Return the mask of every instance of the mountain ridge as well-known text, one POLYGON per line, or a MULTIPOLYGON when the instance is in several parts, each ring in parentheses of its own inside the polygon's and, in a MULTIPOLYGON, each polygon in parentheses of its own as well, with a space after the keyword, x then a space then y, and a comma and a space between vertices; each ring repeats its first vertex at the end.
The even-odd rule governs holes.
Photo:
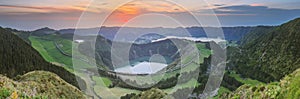
POLYGON ((232 66, 240 73, 244 76, 255 78, 262 81, 267 82, 279 80, 284 76, 292 72, 300 67, 300 52, 298 51, 300 48, 300 42, 299 37, 300 39, 300 32, 297 30, 300 30, 300 18, 298 18, 293 20, 271 30, 266 30, 270 32, 263 33, 267 31, 257 31, 264 36, 253 37, 256 39, 249 41, 245 41, 246 43, 241 45, 240 49, 242 53, 238 53, 233 57, 236 57, 232 64, 234 64, 237 66, 232 66))
POLYGON ((246 99, 252 98, 263 99, 296 99, 300 97, 299 85, 300 75, 300 69, 296 69, 293 73, 286 75, 282 80, 281 78, 280 82, 274 82, 267 84, 250 85, 244 85, 240 87, 235 91, 231 93, 226 93, 220 96, 219 98, 226 99, 233 99, 231 98, 237 99, 241 99, 239 98, 246 99))
POLYGON ((62 67, 54 65, 45 61, 41 55, 33 48, 31 47, 29 43, 27 43, 20 38, 16 35, 6 29, 0 28, 0 41, 1 45, 0 50, 0 66, 1 68, 0 73, 8 77, 13 78, 17 76, 18 75, 22 75, 28 72, 38 70, 43 70, 52 72, 58 75, 63 79, 69 83, 79 88, 79 83, 78 85, 77 79, 81 84, 85 84, 82 79, 77 76, 66 70, 62 67))
POLYGON ((5 98, 11 97, 28 98, 40 99, 49 98, 70 98, 83 99, 87 97, 82 93, 82 92, 72 85, 66 82, 57 75, 53 73, 45 71, 33 71, 17 77, 13 80, 4 76, 0 74, 0 92, 2 93, 6 92, 7 94, 6 95, 2 95, 1 93, 0 98, 5 98))

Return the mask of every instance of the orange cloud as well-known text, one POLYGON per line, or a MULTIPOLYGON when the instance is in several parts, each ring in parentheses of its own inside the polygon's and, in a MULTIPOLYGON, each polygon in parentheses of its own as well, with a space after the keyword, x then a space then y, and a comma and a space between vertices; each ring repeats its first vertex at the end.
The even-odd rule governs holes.
POLYGON ((133 5, 126 5, 124 6, 123 6, 117 9, 118 12, 123 14, 134 15, 141 13, 140 12, 140 8, 137 7, 133 5))
MULTIPOLYGON (((4 11, 13 13, 14 12, 18 12, 22 13, 20 12, 33 13, 54 13, 59 12, 57 13, 62 12, 80 12, 85 11, 85 7, 83 6, 58 6, 54 7, 44 6, 27 6, 11 5, 0 5, 1 10, 2 9, 1 13, 2 12, 4 11)), ((88 11, 92 12, 96 12, 97 11, 91 10, 88 11)))
POLYGON ((176 12, 184 12, 185 10, 176 5, 172 3, 160 1, 146 1, 142 2, 136 2, 135 4, 139 7, 145 9, 150 12, 171 12, 169 13, 176 12))
POLYGON ((250 4, 250 6, 263 6, 265 5, 261 4, 253 3, 255 4, 250 4))
POLYGON ((138 7, 132 4, 128 4, 124 5, 115 10, 108 19, 108 21, 117 21, 117 23, 122 23, 120 24, 128 22, 130 19, 142 13, 142 10, 138 7))
POLYGON ((132 2, 124 5, 118 8, 109 16, 107 21, 108 21, 111 23, 119 24, 123 24, 127 22, 131 19, 139 15, 145 14, 148 13, 163 13, 165 12, 170 13, 185 12, 185 10, 181 8, 176 5, 167 2, 157 1, 146 1, 140 2, 142 1, 135 1, 137 2, 132 2))

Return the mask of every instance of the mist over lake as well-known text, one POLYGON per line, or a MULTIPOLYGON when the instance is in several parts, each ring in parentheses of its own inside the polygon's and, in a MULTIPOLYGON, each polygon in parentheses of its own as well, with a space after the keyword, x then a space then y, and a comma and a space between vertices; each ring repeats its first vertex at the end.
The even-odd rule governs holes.
POLYGON ((134 66, 130 65, 119 68, 116 68, 115 71, 118 72, 124 73, 137 74, 153 74, 161 70, 166 67, 167 67, 167 64, 153 62, 149 62, 143 61, 145 62, 140 62, 136 64, 132 65, 134 66))

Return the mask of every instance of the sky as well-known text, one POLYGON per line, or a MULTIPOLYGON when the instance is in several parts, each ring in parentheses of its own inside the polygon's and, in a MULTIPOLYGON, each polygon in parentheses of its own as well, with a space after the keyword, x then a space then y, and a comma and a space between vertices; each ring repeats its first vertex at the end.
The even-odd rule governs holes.
MULTIPOLYGON (((103 26, 122 26, 145 27, 179 27, 198 26, 199 24, 193 20, 193 17, 202 18, 204 19, 216 16, 220 25, 224 27, 241 26, 272 25, 279 25, 295 18, 300 17, 300 0, 170 0, 166 1, 160 0, 88 0, 0 0, 0 26, 24 30, 35 30, 44 27, 48 27, 56 29, 75 28, 87 28, 103 26), (82 18, 83 14, 87 14, 89 16, 82 18), (82 23, 79 22, 80 19, 84 19, 82 23), (215 13, 210 13, 211 9, 215 13), (105 22, 101 25, 102 21, 105 22)), ((202 24, 202 26, 215 26, 215 24, 202 24)))

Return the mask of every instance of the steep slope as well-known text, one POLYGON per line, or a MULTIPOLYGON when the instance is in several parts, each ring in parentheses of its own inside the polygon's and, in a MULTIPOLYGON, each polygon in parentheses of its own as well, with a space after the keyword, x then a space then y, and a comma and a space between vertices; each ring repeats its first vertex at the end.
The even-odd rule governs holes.
POLYGON ((171 98, 167 96, 167 93, 157 88, 152 88, 146 91, 142 92, 141 92, 138 94, 133 93, 129 94, 126 95, 121 97, 121 99, 166 99, 171 98))
MULTIPOLYGON (((28 72, 36 70, 43 70, 52 72, 58 75, 63 79, 69 83, 79 88, 79 86, 76 79, 77 76, 76 76, 68 71, 67 71, 62 67, 57 66, 47 62, 42 58, 42 56, 27 43, 25 42, 20 38, 9 31, 4 29, 0 27, 0 69, 0 74, 2 74, 8 77, 12 78, 17 76, 18 75, 22 75, 28 72)), ((84 84, 83 80, 80 80, 80 78, 78 78, 81 84, 84 84)))
POLYGON ((263 37, 268 34, 268 33, 272 31, 276 28, 278 27, 270 26, 257 26, 257 27, 251 30, 250 33, 249 33, 245 35, 241 38, 241 44, 244 45, 242 44, 247 44, 247 42, 252 42, 258 38, 263 37))
POLYGON ((4 76, 0 75, 0 93, 6 93, 4 94, 0 94, 0 98, 14 97, 25 98, 32 98, 37 99, 52 98, 59 99, 57 98, 76 99, 82 99, 86 98, 81 91, 66 82, 55 74, 49 72, 41 71, 34 71, 18 77, 16 81, 10 79, 4 76))
POLYGON ((28 43, 30 43, 30 40, 28 39, 31 34, 29 31, 24 31, 10 28, 4 28, 9 31, 10 31, 18 36, 28 43))
POLYGON ((286 76, 279 82, 274 82, 266 85, 262 84, 254 86, 248 85, 244 85, 242 86, 232 93, 223 94, 220 98, 225 99, 299 99, 300 97, 300 85, 299 87, 300 81, 300 68, 293 72, 293 73, 286 76))
POLYGON ((232 63, 237 71, 244 76, 250 77, 262 81, 267 82, 279 80, 284 76, 292 72, 300 67, 300 50, 299 52, 300 46, 300 19, 295 19, 276 28, 272 30, 265 30, 260 32, 260 36, 252 37, 254 38, 254 40, 246 40, 244 44, 240 48, 242 53, 238 53, 232 58, 232 63))

